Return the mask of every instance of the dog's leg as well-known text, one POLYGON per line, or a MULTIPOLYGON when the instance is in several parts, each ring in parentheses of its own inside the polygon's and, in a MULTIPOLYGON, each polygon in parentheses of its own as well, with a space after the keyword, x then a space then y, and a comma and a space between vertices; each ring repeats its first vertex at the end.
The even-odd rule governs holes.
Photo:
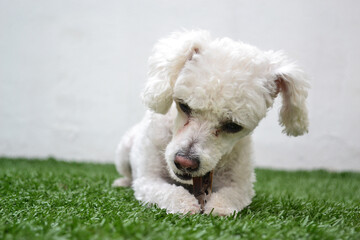
MULTIPOLYGON (((251 203, 251 200, 254 195, 253 184, 255 181, 255 174, 253 165, 251 159, 251 147, 244 147, 244 143, 241 148, 234 151, 232 156, 229 156, 229 160, 226 165, 215 173, 213 183, 213 192, 205 207, 205 213, 209 214, 211 212, 216 215, 226 216, 240 211, 251 203)), ((248 140, 245 144, 251 144, 248 140)))
POLYGON ((122 177, 115 180, 112 185, 114 187, 127 187, 131 186, 132 178, 132 176, 130 164, 130 152, 132 148, 133 144, 134 132, 135 127, 126 133, 118 146, 117 150, 116 151, 115 162, 116 168, 119 173, 122 177))
POLYGON ((251 200, 254 195, 253 184, 250 182, 240 183, 240 186, 231 185, 229 186, 225 186, 220 189, 216 192, 212 193, 209 201, 205 206, 205 214, 209 214, 211 211, 213 215, 225 216, 230 215, 236 213, 240 211, 251 203, 251 200))
POLYGON ((162 209, 166 209, 168 213, 181 213, 185 214, 187 213, 194 214, 200 212, 200 206, 196 198, 188 192, 185 188, 168 183, 164 180, 160 178, 150 177, 141 177, 133 181, 133 188, 135 192, 135 196, 138 200, 143 202, 147 204, 155 204, 162 209))

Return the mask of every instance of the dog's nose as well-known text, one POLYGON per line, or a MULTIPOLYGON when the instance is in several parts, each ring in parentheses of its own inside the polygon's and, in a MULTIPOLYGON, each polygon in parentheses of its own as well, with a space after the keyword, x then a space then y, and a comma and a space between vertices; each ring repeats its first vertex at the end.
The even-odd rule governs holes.
POLYGON ((176 167, 180 170, 192 171, 196 171, 199 167, 199 162, 200 164, 199 158, 195 156, 190 156, 192 157, 181 155, 182 154, 177 154, 176 153, 174 162, 176 167))

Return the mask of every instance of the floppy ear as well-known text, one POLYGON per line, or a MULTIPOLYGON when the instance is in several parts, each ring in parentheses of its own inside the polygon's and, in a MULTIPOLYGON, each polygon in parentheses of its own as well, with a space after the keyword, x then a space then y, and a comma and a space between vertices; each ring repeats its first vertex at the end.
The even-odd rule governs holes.
POLYGON ((283 132, 288 135, 295 136, 303 135, 308 132, 308 127, 309 123, 308 118, 308 113, 306 105, 306 99, 310 85, 304 72, 294 63, 289 61, 282 52, 266 52, 272 56, 270 56, 272 68, 272 81, 274 81, 275 91, 274 97, 280 93, 282 98, 282 104, 279 115, 279 124, 284 127, 283 132))
POLYGON ((160 40, 158 42, 154 47, 153 52, 148 61, 149 66, 148 79, 144 90, 142 96, 143 101, 147 107, 158 113, 165 114, 171 106, 172 102, 173 88, 180 72, 187 61, 191 60, 194 54, 200 54, 205 45, 209 40, 210 37, 208 31, 185 31, 181 32, 175 32, 168 37, 160 40))

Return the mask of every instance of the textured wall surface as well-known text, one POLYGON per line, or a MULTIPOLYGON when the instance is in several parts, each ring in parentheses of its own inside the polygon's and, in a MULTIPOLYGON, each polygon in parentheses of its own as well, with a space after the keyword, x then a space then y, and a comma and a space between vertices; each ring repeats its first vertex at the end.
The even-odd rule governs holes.
POLYGON ((312 88, 309 97, 309 105, 311 126, 309 135, 296 138, 290 138, 282 134, 277 122, 278 101, 254 133, 256 165, 277 168, 323 168, 335 170, 360 170, 360 129, 358 125, 360 118, 360 24, 360 1, 264 1, 240 1, 236 0, 212 1, 114 1, 69 1, 27 1, 0 1, 0 155, 35 157, 53 156, 64 159, 111 162, 117 143, 125 130, 141 119, 144 111, 139 95, 146 79, 147 59, 156 40, 180 28, 201 28, 210 30, 213 36, 226 36, 255 45, 264 50, 272 49, 277 50, 283 49, 310 75, 312 88))

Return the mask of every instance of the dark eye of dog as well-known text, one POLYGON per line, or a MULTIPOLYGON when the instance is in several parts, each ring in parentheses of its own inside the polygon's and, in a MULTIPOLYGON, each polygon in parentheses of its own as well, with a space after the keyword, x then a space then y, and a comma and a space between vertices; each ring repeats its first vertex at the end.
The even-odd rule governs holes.
POLYGON ((180 108, 185 114, 190 115, 191 113, 191 109, 187 104, 183 103, 179 103, 179 106, 180 108))
POLYGON ((224 132, 231 133, 236 133, 242 130, 243 128, 243 127, 233 122, 230 122, 223 124, 221 128, 224 132))

